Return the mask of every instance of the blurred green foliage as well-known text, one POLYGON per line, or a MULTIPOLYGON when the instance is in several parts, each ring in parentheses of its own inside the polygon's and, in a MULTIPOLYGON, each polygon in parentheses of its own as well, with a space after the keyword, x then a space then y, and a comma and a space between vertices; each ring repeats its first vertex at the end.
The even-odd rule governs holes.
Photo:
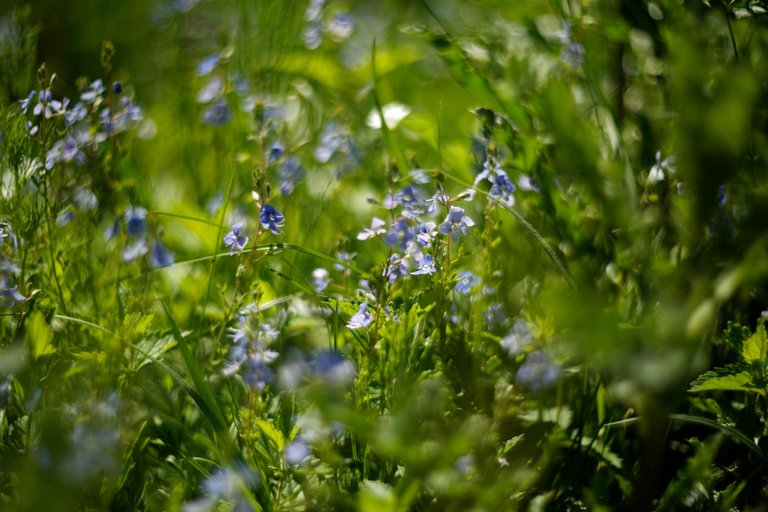
POLYGON ((125 1, 3 3, 0 15, 0 507, 4 510, 763 510, 768 493, 766 476, 768 247, 768 64, 767 6, 763 1, 443 1, 155 0, 125 1), (284 215, 268 222, 268 204, 284 215))

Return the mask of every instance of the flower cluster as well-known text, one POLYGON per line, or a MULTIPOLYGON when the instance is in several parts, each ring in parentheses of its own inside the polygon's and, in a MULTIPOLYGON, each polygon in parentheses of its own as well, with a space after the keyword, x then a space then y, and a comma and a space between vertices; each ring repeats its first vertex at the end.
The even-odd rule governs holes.
POLYGON ((34 90, 21 102, 21 110, 28 118, 26 124, 29 135, 36 138, 42 137, 41 127, 43 122, 56 123, 56 129, 46 129, 45 136, 56 133, 58 137, 52 144, 45 157, 45 170, 51 170, 56 164, 74 162, 80 165, 85 163, 89 153, 95 153, 101 144, 110 138, 126 131, 135 126, 144 119, 141 109, 136 105, 123 92, 123 85, 119 82, 114 82, 109 91, 101 79, 92 82, 86 91, 81 92, 79 101, 73 103, 69 98, 55 99, 50 89, 34 90))
POLYGON ((236 327, 229 328, 229 336, 232 341, 227 359, 227 363, 223 371, 224 375, 229 376, 240 374, 244 381, 251 387, 259 391, 263 391, 267 385, 274 381, 275 373, 269 366, 278 358, 279 353, 269 348, 279 335, 279 332, 268 323, 259 323, 259 313, 257 304, 252 303, 240 310, 236 327))
POLYGON ((12 285, 20 271, 20 270, 11 257, 13 252, 18 250, 18 239, 9 224, 0 222, 0 306, 10 303, 12 304, 24 302, 27 298, 18 291, 18 285, 12 285))
POLYGON ((155 268, 167 267, 173 265, 175 261, 174 255, 158 240, 151 241, 147 234, 146 209, 139 206, 131 206, 123 212, 105 232, 105 240, 111 240, 118 236, 124 227, 128 240, 121 254, 122 260, 126 263, 139 259, 150 252, 150 244, 152 248, 150 258, 151 265, 155 268))
POLYGON ((313 50, 318 48, 322 42, 325 33, 333 40, 339 42, 348 38, 352 33, 354 29, 354 20, 351 15, 345 12, 340 12, 333 14, 333 16, 326 20, 324 13, 326 5, 326 0, 310 0, 309 6, 305 12, 305 18, 308 23, 308 25, 304 32, 303 36, 306 47, 313 50))

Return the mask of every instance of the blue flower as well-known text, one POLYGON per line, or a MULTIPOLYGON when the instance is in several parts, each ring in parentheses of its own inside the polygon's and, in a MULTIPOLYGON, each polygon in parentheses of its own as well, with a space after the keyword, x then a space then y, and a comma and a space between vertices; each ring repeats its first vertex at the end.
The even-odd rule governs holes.
POLYGON ((427 254, 420 260, 418 270, 410 273, 413 275, 418 275, 433 274, 436 272, 435 265, 435 261, 431 255, 427 254))
POLYGON ((90 84, 89 89, 81 94, 81 98, 83 102, 90 103, 95 103, 101 96, 105 92, 105 88, 101 79, 97 79, 90 84))
POLYGON ((276 161, 280 159, 284 151, 284 146, 279 142, 275 142, 270 146, 270 150, 269 159, 271 161, 276 161))
POLYGON ((294 440, 285 447, 283 453, 286 463, 290 466, 299 466, 305 459, 311 455, 311 451, 307 443, 301 436, 297 436, 294 440))
POLYGON ((529 354, 525 361, 520 367, 517 372, 516 377, 517 382, 528 387, 534 391, 538 391, 549 387, 555 383, 560 375, 560 371, 558 367, 554 365, 544 353, 540 351, 536 351, 529 354))
POLYGON ((226 234, 223 240, 226 247, 231 247, 231 254, 234 254, 235 251, 243 249, 247 245, 249 238, 243 234, 245 227, 245 223, 239 222, 232 226, 232 230, 226 234))
POLYGON ((413 235, 406 221, 403 219, 392 224, 391 228, 384 238, 386 245, 391 248, 399 247, 401 250, 405 250, 409 242, 413 239, 413 235))
POLYGON ((516 321, 508 335, 501 340, 501 347, 512 357, 513 357, 523 352, 523 350, 533 342, 533 337, 526 322, 521 319, 516 320, 516 321))
POLYGON ((175 260, 173 253, 168 250, 162 243, 156 242, 153 247, 151 258, 153 268, 167 267, 174 264, 175 260))
POLYGON ((203 112, 202 117, 203 122, 212 126, 219 126, 227 123, 232 116, 226 101, 222 98, 210 106, 203 112))
POLYGON ((389 283, 392 284, 400 277, 404 277, 408 275, 409 265, 406 257, 402 257, 397 254, 393 254, 389 259, 388 264, 382 274, 383 277, 387 277, 389 283))
POLYGON ((209 74, 215 69, 219 62, 220 58, 218 53, 214 53, 200 61, 200 62, 196 68, 196 75, 200 77, 205 76, 209 74))
POLYGON ((373 320, 373 316, 368 310, 368 304, 364 302, 360 304, 358 312, 353 315, 347 323, 347 327, 351 329, 367 328, 372 324, 373 320))
POLYGON ((334 38, 338 40, 342 40, 347 38, 352 34, 354 27, 354 19, 349 13, 336 13, 328 24, 327 29, 328 33, 334 38))
POLYGON ((451 234, 454 241, 458 240, 459 233, 464 236, 467 232, 467 228, 475 225, 474 221, 464 214, 464 210, 459 207, 452 206, 451 209, 443 223, 439 227, 439 232, 444 235, 451 234))
POLYGON ((279 235, 284 233, 279 228, 284 224, 284 216, 272 206, 268 204, 264 204, 259 216, 262 226, 275 234, 279 235))
POLYGON ((329 274, 327 270, 323 268, 315 268, 312 273, 312 281, 316 292, 321 293, 330 283, 329 274))
POLYGON ((24 114, 27 114, 28 112, 29 107, 37 93, 37 91, 33 90, 31 90, 27 98, 21 100, 21 107, 24 114))
POLYGON ((288 195, 292 193, 295 185, 303 176, 303 170, 297 158, 293 157, 289 157, 284 160, 279 170, 279 175, 281 179, 279 186, 282 195, 288 195))
POLYGON ((335 384, 339 385, 348 383, 354 379, 357 372, 355 365, 352 361, 346 358, 339 352, 332 350, 325 350, 318 353, 310 362, 309 367, 316 377, 321 379, 330 384, 335 384))
POLYGON ((148 251, 147 241, 143 238, 139 238, 132 243, 126 246, 122 252, 122 257, 123 261, 127 263, 145 255, 148 251))
POLYGON ((146 228, 146 220, 147 211, 142 207, 135 207, 131 206, 125 211, 126 227, 128 234, 135 236, 143 234, 146 228))
POLYGON ((471 289, 475 286, 480 283, 480 278, 476 276, 471 272, 467 271, 463 271, 458 274, 459 280, 456 284, 454 288, 458 293, 466 295, 470 293, 471 289))
POLYGON ((432 241, 436 236, 436 224, 433 222, 427 222, 419 225, 414 231, 416 240, 421 246, 426 248, 430 247, 432 241))
POLYGON ((365 228, 360 232, 358 233, 356 238, 359 240, 365 240, 376 237, 381 234, 387 233, 385 228, 386 222, 376 217, 375 216, 372 220, 370 228, 365 228))

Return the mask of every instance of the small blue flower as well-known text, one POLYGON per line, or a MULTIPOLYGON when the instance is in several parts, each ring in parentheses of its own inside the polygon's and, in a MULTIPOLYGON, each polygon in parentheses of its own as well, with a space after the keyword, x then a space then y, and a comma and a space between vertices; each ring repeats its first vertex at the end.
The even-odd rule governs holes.
POLYGON ((458 240, 459 234, 464 235, 467 233, 467 228, 475 225, 474 221, 464 214, 464 210, 459 207, 452 206, 450 211, 443 223, 439 227, 439 232, 444 235, 451 234, 454 241, 458 240))
POLYGON ((156 242, 153 247, 151 258, 152 266, 156 268, 168 267, 174 264, 175 260, 173 253, 168 250, 162 243, 156 242))
POLYGON ((21 100, 21 107, 24 114, 28 114, 29 107, 34 99, 38 91, 32 90, 29 94, 27 98, 21 100))
POLYGON ((402 257, 397 254, 393 254, 389 259, 388 264, 382 274, 383 277, 387 277, 389 284, 393 284, 399 277, 404 277, 408 276, 409 264, 407 257, 402 257))
POLYGON ((231 254, 234 254, 236 250, 241 250, 247 245, 249 238, 243 234, 245 228, 245 223, 239 222, 232 226, 232 230, 226 234, 223 241, 226 247, 231 247, 231 254))
POLYGON ((554 365, 544 353, 540 351, 535 351, 528 355, 525 362, 521 365, 517 372, 516 377, 517 382, 528 387, 534 391, 538 391, 549 387, 555 383, 560 375, 560 371, 558 367, 554 365))
POLYGON ((436 225, 434 222, 427 222, 421 224, 414 230, 416 241, 423 247, 427 248, 431 246, 431 242, 437 236, 436 225))
POLYGON ((353 315, 347 323, 347 327, 351 329, 367 328, 372 324, 373 320, 373 316, 368 310, 368 304, 364 302, 360 304, 358 312, 353 315))
POLYGON ((376 217, 375 216, 372 220, 370 228, 365 228, 360 232, 358 233, 356 238, 359 240, 365 240, 376 237, 379 235, 386 233, 386 229, 384 227, 386 224, 386 222, 376 217))
POLYGON ((284 151, 284 146, 279 142, 275 142, 270 146, 270 150, 269 159, 271 161, 276 161, 280 159, 284 151))
POLYGON ((512 357, 513 357, 523 352, 525 348, 533 342, 533 337, 526 322, 521 319, 516 320, 516 321, 508 335, 501 340, 501 347, 512 357))
POLYGON ((339 385, 348 383, 354 380, 357 371, 355 365, 351 360, 344 357, 340 352, 332 350, 325 350, 320 352, 310 361, 309 366, 315 377, 319 378, 330 384, 335 384, 339 385))
POLYGON ((132 243, 126 246, 122 252, 122 257, 123 261, 127 263, 145 255, 149 250, 146 239, 142 238, 139 238, 132 243))
POLYGON ((113 84, 112 89, 114 94, 119 96, 122 92, 123 88, 121 82, 117 81, 114 81, 113 84))
POLYGON ((290 157, 285 159, 279 169, 279 175, 281 179, 279 186, 282 195, 288 195, 292 193, 297 182, 300 181, 303 176, 303 170, 298 159, 294 157, 290 157))
POLYGON ((146 228, 146 220, 147 210, 142 207, 137 207, 131 206, 125 211, 126 227, 128 234, 135 237, 143 234, 146 228))
POLYGON ((328 33, 334 38, 338 40, 342 40, 347 38, 352 34, 354 27, 354 19, 349 13, 336 13, 328 24, 327 29, 328 33))
POLYGON ((312 273, 312 280, 316 293, 321 293, 330 283, 329 274, 327 270, 323 268, 315 268, 312 273))
POLYGON ((435 265, 435 261, 431 255, 427 254, 420 260, 418 270, 410 273, 413 275, 418 275, 433 274, 436 272, 435 265))
POLYGON ((210 106, 203 112, 202 117, 203 122, 212 126, 219 126, 227 123, 231 118, 231 111, 230 111, 226 101, 222 98, 210 106))
POLYGON ((384 239, 385 242, 388 247, 393 248, 397 247, 401 250, 405 250, 407 248, 408 244, 414 237, 406 221, 404 219, 393 223, 389 231, 386 235, 384 239))
POLYGON ((261 224, 264 228, 268 229, 275 234, 280 235, 284 233, 279 228, 284 224, 284 216, 272 206, 268 204, 264 204, 259 216, 261 224))
POLYGON ((93 103, 97 101, 105 91, 102 79, 97 79, 91 83, 89 89, 81 94, 81 100, 87 103, 93 103))
POLYGON ((196 69, 196 75, 200 77, 205 76, 211 73, 216 67, 219 63, 220 59, 219 53, 215 53, 200 61, 196 69))
POLYGON ((458 274, 459 280, 456 284, 454 288, 458 293, 465 295, 470 293, 473 287, 480 283, 480 278, 476 276, 471 272, 467 271, 463 271, 458 274))
POLYGON ((285 447, 283 453, 286 463, 290 466, 299 466, 305 459, 311 455, 311 450, 305 440, 301 436, 297 436, 294 440, 285 447))

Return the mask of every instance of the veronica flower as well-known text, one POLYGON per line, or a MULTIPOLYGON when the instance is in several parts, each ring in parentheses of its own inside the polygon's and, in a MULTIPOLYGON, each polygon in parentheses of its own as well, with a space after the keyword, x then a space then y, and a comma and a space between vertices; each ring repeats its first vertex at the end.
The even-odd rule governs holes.
POLYGON ((145 255, 148 251, 147 242, 145 238, 139 238, 132 243, 128 245, 123 249, 122 253, 122 257, 123 261, 127 263, 145 255))
POLYGON ((262 226, 275 234, 279 235, 284 233, 279 228, 284 224, 284 216, 272 206, 268 204, 264 204, 259 216, 262 226))
POLYGON ((315 268, 312 273, 312 280, 316 293, 321 293, 330 283, 329 274, 327 270, 323 268, 315 268))
POLYGON ((393 254, 389 259, 388 264, 382 274, 383 277, 387 277, 390 284, 392 284, 396 281, 398 277, 404 277, 408 275, 409 266, 407 257, 402 257, 397 254, 393 254))
POLYGON ((443 223, 439 227, 439 232, 444 235, 451 234, 454 241, 458 240, 459 234, 464 235, 467 233, 467 228, 475 225, 474 221, 464 214, 464 210, 462 208, 453 206, 443 223))
POLYGON ((21 104, 22 112, 25 114, 29 113, 28 112, 29 107, 38 91, 33 90, 29 93, 28 97, 21 100, 21 104))
POLYGON ((196 68, 196 75, 200 77, 205 76, 209 74, 215 69, 219 62, 220 58, 219 53, 214 53, 200 61, 196 68))
POLYGON ((405 250, 409 242, 413 239, 413 235, 406 221, 404 220, 394 222, 384 239, 386 245, 391 248, 399 247, 401 250, 405 250))
POLYGON ((81 100, 87 103, 93 103, 97 101, 105 91, 102 79, 97 79, 90 84, 89 89, 81 94, 81 100))
POLYGON ((243 234, 245 229, 245 223, 239 222, 232 226, 232 230, 226 234, 223 241, 226 247, 231 247, 231 255, 237 250, 242 250, 247 245, 249 238, 243 234))
POLYGON ((459 280, 456 284, 454 288, 458 293, 465 295, 470 293, 471 289, 475 286, 480 283, 480 278, 476 276, 471 272, 467 271, 463 271, 458 274, 459 280))
POLYGON ((549 387, 555 383, 560 375, 560 371, 558 367, 554 365, 544 353, 540 351, 536 351, 529 354, 525 361, 518 370, 516 376, 516 381, 536 391, 549 387))
POLYGON ((168 267, 174 264, 175 260, 173 253, 168 250, 162 243, 156 242, 153 247, 151 258, 152 266, 156 268, 168 267))
POLYGON ((231 113, 225 99, 221 98, 218 101, 211 105, 203 112, 202 117, 203 122, 212 126, 219 126, 227 123, 231 117, 231 113))
POLYGON ((298 436, 284 448, 283 453, 286 463, 290 466, 299 466, 305 459, 311 455, 311 451, 306 441, 300 436, 298 436))
POLYGON ((124 215, 126 222, 126 228, 128 233, 133 236, 138 236, 144 233, 146 226, 146 220, 147 210, 142 207, 137 207, 131 206, 126 211, 124 215))
POLYGON ((357 240, 366 240, 377 236, 386 233, 386 229, 383 227, 387 224, 382 220, 376 217, 374 217, 371 223, 371 228, 365 228, 357 234, 357 240))
POLYGON ((523 350, 533 342, 533 337, 526 322, 521 319, 516 320, 516 321, 508 335, 501 340, 501 347, 512 357, 513 357, 523 352, 523 350))
POLYGON ((348 38, 352 34, 354 27, 354 19, 349 13, 336 13, 326 27, 328 32, 334 39, 341 40, 348 38))
POLYGON ((303 176, 303 170, 297 158, 293 157, 290 157, 285 159, 279 169, 278 173, 281 179, 279 186, 282 195, 288 195, 292 193, 295 185, 303 176))
POLYGON ((373 316, 368 310, 368 305, 366 302, 362 302, 359 307, 358 312, 353 315, 347 323, 347 327, 351 329, 367 328, 372 324, 373 320, 373 316))
POLYGON ((410 273, 413 275, 418 275, 433 274, 436 272, 435 265, 435 261, 431 255, 427 254, 419 262, 419 268, 415 271, 410 273))

